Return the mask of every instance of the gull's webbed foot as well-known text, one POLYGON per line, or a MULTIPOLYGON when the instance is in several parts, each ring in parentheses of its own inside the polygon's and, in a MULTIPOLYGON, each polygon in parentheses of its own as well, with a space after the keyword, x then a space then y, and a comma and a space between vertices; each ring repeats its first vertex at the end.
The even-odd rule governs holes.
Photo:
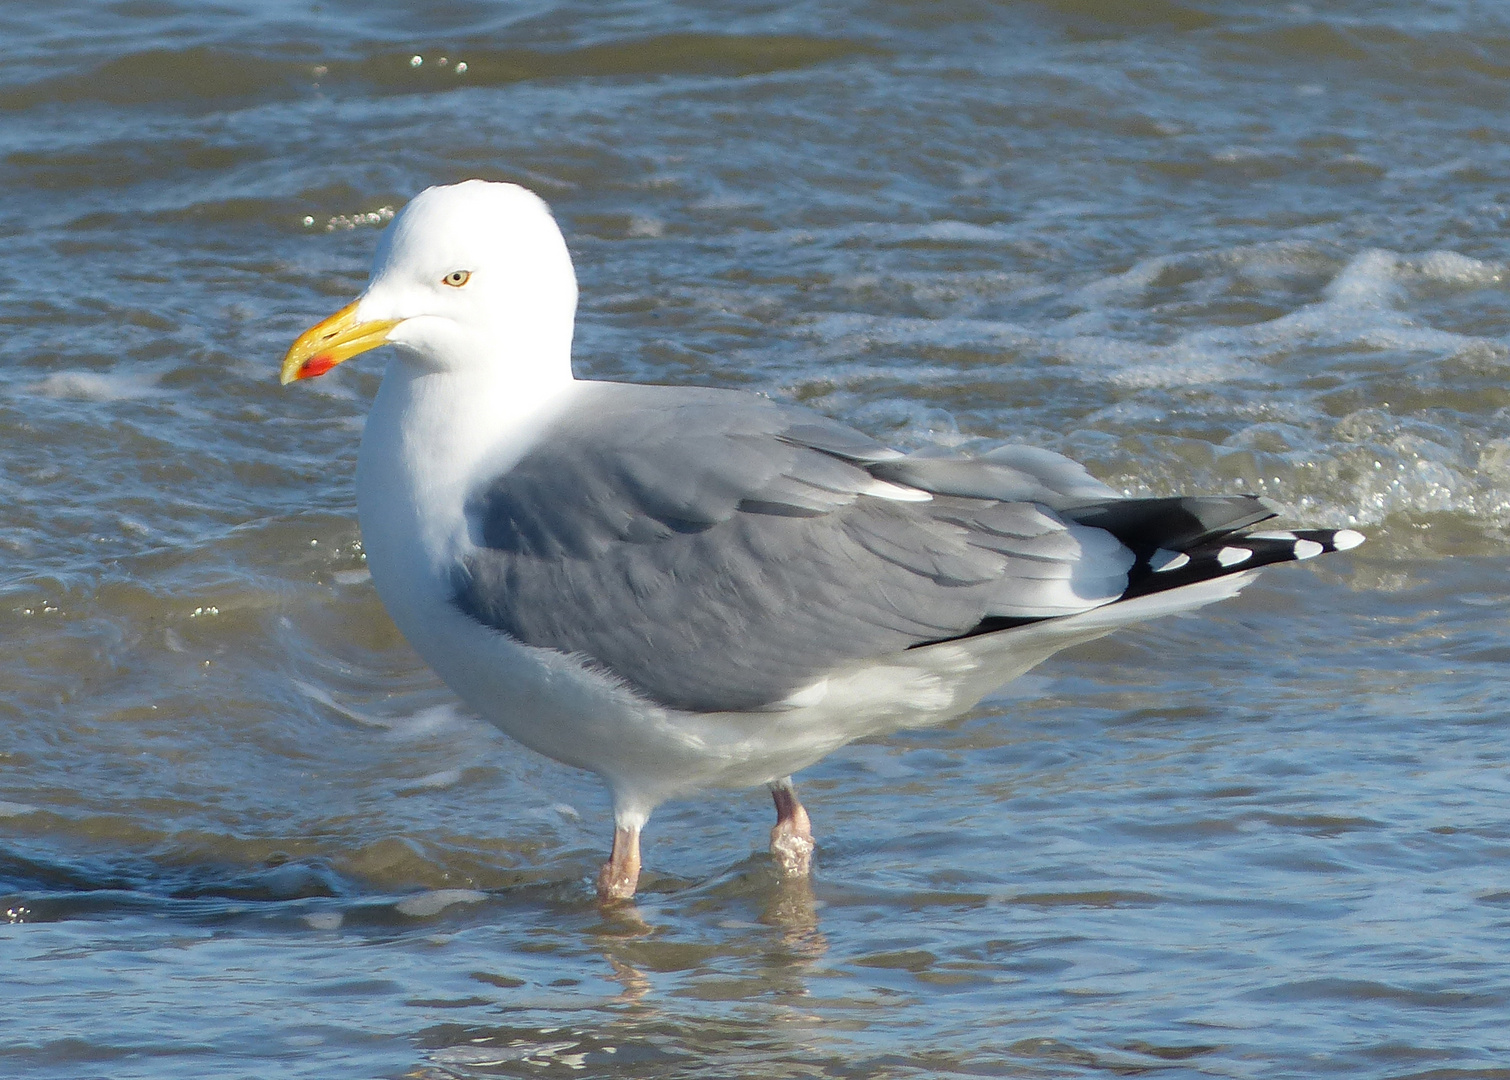
POLYGON ((777 824, 771 829, 770 851, 780 871, 786 876, 805 877, 811 873, 811 860, 815 847, 809 817, 799 798, 789 777, 770 784, 777 815, 777 824))

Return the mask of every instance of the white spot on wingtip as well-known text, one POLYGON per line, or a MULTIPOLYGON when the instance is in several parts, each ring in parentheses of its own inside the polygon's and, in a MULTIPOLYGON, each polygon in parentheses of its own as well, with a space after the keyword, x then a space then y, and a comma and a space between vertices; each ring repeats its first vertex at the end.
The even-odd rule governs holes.
POLYGON ((1321 554, 1324 550, 1323 545, 1314 541, 1301 539, 1296 541, 1294 548, 1294 557, 1298 560, 1309 559, 1321 554))
POLYGON ((1150 558, 1150 568, 1155 572, 1165 572, 1179 569, 1187 565, 1190 561, 1188 554, 1161 549, 1157 549, 1150 558))
POLYGON ((1362 533, 1349 529, 1343 529, 1334 533, 1332 540, 1335 551, 1345 551, 1355 548, 1363 543, 1366 538, 1362 533))
POLYGON ((1252 557, 1253 552, 1248 549, 1228 546, 1219 550, 1216 557, 1219 564, 1223 567, 1229 567, 1241 564, 1252 557))

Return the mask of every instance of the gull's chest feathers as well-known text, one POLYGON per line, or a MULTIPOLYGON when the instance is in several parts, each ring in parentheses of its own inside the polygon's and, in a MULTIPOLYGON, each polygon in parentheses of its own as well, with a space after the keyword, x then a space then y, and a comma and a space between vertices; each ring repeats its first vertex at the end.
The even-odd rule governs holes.
POLYGON ((369 568, 380 594, 407 637, 413 616, 454 600, 456 572, 474 546, 475 526, 468 521, 467 508, 476 492, 523 457, 576 387, 572 383, 553 393, 530 397, 489 379, 445 373, 416 373, 397 359, 391 362, 364 428, 357 470, 358 511, 369 568))

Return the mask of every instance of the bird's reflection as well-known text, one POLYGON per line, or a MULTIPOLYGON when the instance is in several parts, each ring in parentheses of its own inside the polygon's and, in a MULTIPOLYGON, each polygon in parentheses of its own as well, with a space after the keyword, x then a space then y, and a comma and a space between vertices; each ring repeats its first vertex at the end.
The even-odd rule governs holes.
POLYGON ((749 954, 750 936, 760 936, 756 925, 776 930, 775 941, 757 950, 757 969, 764 989, 802 997, 812 966, 828 952, 828 941, 820 926, 818 902, 811 877, 786 875, 762 855, 709 887, 685 889, 686 904, 678 903, 678 893, 667 896, 678 918, 666 926, 654 925, 645 915, 649 907, 630 901, 600 906, 601 921, 592 928, 598 947, 612 974, 608 976, 623 987, 614 1004, 653 1007, 653 983, 647 971, 667 970, 660 963, 670 962, 671 947, 685 947, 680 938, 689 926, 689 908, 707 911, 710 900, 715 908, 726 911, 746 899, 758 910, 753 923, 737 924, 750 928, 723 942, 730 959, 749 954))
POLYGON ((610 978, 619 983, 624 989, 612 999, 614 1005, 642 1005, 652 988, 652 983, 644 972, 612 953, 605 953, 605 958, 609 964, 612 972, 610 978))
POLYGON ((759 918, 760 923, 780 929, 782 942, 794 961, 805 967, 825 955, 828 948, 827 940, 820 928, 815 894, 811 877, 777 875, 765 906, 759 918))

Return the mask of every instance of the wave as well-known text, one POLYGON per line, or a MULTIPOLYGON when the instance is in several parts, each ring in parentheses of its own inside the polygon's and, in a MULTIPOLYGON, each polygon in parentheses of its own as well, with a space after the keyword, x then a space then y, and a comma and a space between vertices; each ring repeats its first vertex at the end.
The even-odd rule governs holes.
POLYGON ((424 93, 554 78, 674 76, 746 77, 802 68, 863 54, 878 55, 885 50, 857 41, 790 35, 731 35, 684 33, 605 42, 565 49, 425 47, 415 51, 380 51, 359 58, 301 59, 251 54, 214 46, 148 50, 108 60, 90 71, 54 76, 0 91, 0 110, 23 110, 48 105, 87 101, 126 106, 181 103, 213 105, 306 95, 316 88, 358 87, 363 93, 424 93))

